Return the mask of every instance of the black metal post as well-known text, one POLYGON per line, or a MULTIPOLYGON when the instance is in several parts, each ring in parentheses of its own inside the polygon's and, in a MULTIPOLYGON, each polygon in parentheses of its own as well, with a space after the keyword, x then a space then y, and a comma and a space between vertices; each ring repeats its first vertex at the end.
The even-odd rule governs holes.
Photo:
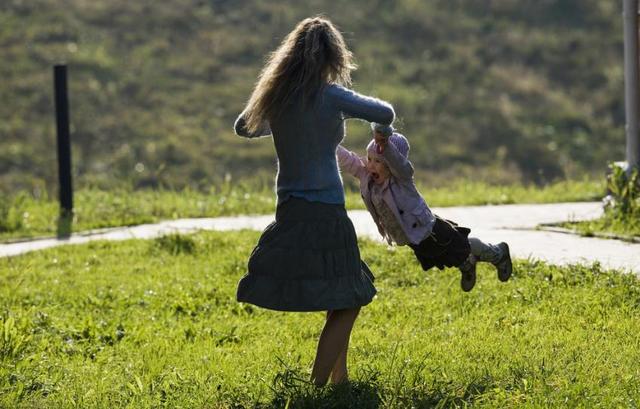
POLYGON ((625 94, 626 134, 626 138, 627 144, 626 148, 627 170, 629 172, 634 168, 638 168, 640 161, 640 148, 639 135, 638 112, 640 101, 640 95, 638 87, 639 83, 638 34, 638 0, 623 0, 624 24, 624 60, 625 94))
POLYGON ((56 113, 57 133, 58 166, 59 168, 59 196, 60 200, 61 216, 70 216, 73 211, 73 195, 71 171, 71 153, 69 123, 69 114, 67 84, 67 69, 66 65, 54 65, 54 74, 55 104, 56 113))

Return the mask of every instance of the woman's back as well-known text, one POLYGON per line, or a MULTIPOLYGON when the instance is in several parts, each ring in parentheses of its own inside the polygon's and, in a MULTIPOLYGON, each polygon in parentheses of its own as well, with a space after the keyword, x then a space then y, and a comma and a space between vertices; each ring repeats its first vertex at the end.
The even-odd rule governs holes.
MULTIPOLYGON (((278 173, 276 181, 279 204, 291 197, 300 197, 312 201, 337 204, 344 204, 344 194, 335 155, 337 145, 344 139, 344 119, 349 118, 359 118, 368 121, 389 124, 394 120, 394 111, 388 103, 372 98, 363 96, 339 85, 330 84, 323 87, 313 101, 303 104, 302 97, 294 96, 278 116, 269 123, 278 157, 278 173)), ((236 131, 239 135, 251 137, 243 128, 244 122, 242 116, 236 122, 236 131)), ((269 130, 263 130, 262 134, 266 134, 269 130)))

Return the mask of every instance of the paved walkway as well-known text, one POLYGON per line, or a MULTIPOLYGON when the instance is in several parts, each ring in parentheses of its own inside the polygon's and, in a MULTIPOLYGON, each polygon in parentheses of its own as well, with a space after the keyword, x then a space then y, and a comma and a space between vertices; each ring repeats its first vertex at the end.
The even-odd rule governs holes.
MULTIPOLYGON (((583 220, 597 218, 602 214, 601 203, 587 203, 537 204, 433 208, 434 213, 472 228, 472 235, 490 242, 508 241, 513 257, 541 259, 557 264, 600 262, 603 266, 640 274, 640 245, 615 240, 581 237, 563 233, 534 230, 539 224, 573 220, 583 220)), ((146 239, 169 233, 188 233, 200 230, 233 230, 244 229, 263 230, 273 219, 273 215, 190 219, 181 219, 131 227, 105 229, 75 234, 67 239, 45 239, 8 244, 0 244, 0 257, 12 256, 28 252, 61 245, 84 243, 93 240, 105 240, 146 239)), ((356 210, 348 212, 359 236, 381 240, 371 218, 366 211, 356 210)))

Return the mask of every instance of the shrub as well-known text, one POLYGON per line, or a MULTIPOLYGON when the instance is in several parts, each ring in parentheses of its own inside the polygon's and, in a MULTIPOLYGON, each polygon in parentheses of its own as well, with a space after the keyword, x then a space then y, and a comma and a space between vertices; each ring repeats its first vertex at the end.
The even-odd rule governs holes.
POLYGON ((605 209, 607 216, 616 218, 629 220, 640 218, 640 181, 638 168, 629 173, 622 167, 616 164, 609 164, 610 171, 607 177, 607 188, 610 193, 605 200, 605 209))

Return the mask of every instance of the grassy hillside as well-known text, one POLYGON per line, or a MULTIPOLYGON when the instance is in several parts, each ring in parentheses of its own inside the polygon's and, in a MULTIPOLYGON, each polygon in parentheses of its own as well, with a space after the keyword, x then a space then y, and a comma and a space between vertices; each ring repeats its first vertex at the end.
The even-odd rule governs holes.
MULTIPOLYGON (((208 188, 226 178, 271 177, 276 167, 271 140, 246 141, 233 135, 231 125, 247 98, 266 55, 301 18, 322 12, 340 26, 361 67, 354 75, 354 87, 360 92, 376 95, 393 103, 400 118, 398 126, 412 142, 412 157, 421 179, 445 181, 452 175, 504 182, 543 182, 560 178, 603 173, 607 161, 624 158, 621 2, 598 0, 476 0, 324 1, 192 0, 140 1, 108 0, 6 0, 0 6, 0 99, 0 191, 55 187, 55 139, 52 98, 52 65, 60 61, 69 63, 75 177, 78 184, 111 187, 119 185, 208 188)), ((354 121, 348 128, 347 146, 362 149, 368 137, 366 125, 354 121)))

